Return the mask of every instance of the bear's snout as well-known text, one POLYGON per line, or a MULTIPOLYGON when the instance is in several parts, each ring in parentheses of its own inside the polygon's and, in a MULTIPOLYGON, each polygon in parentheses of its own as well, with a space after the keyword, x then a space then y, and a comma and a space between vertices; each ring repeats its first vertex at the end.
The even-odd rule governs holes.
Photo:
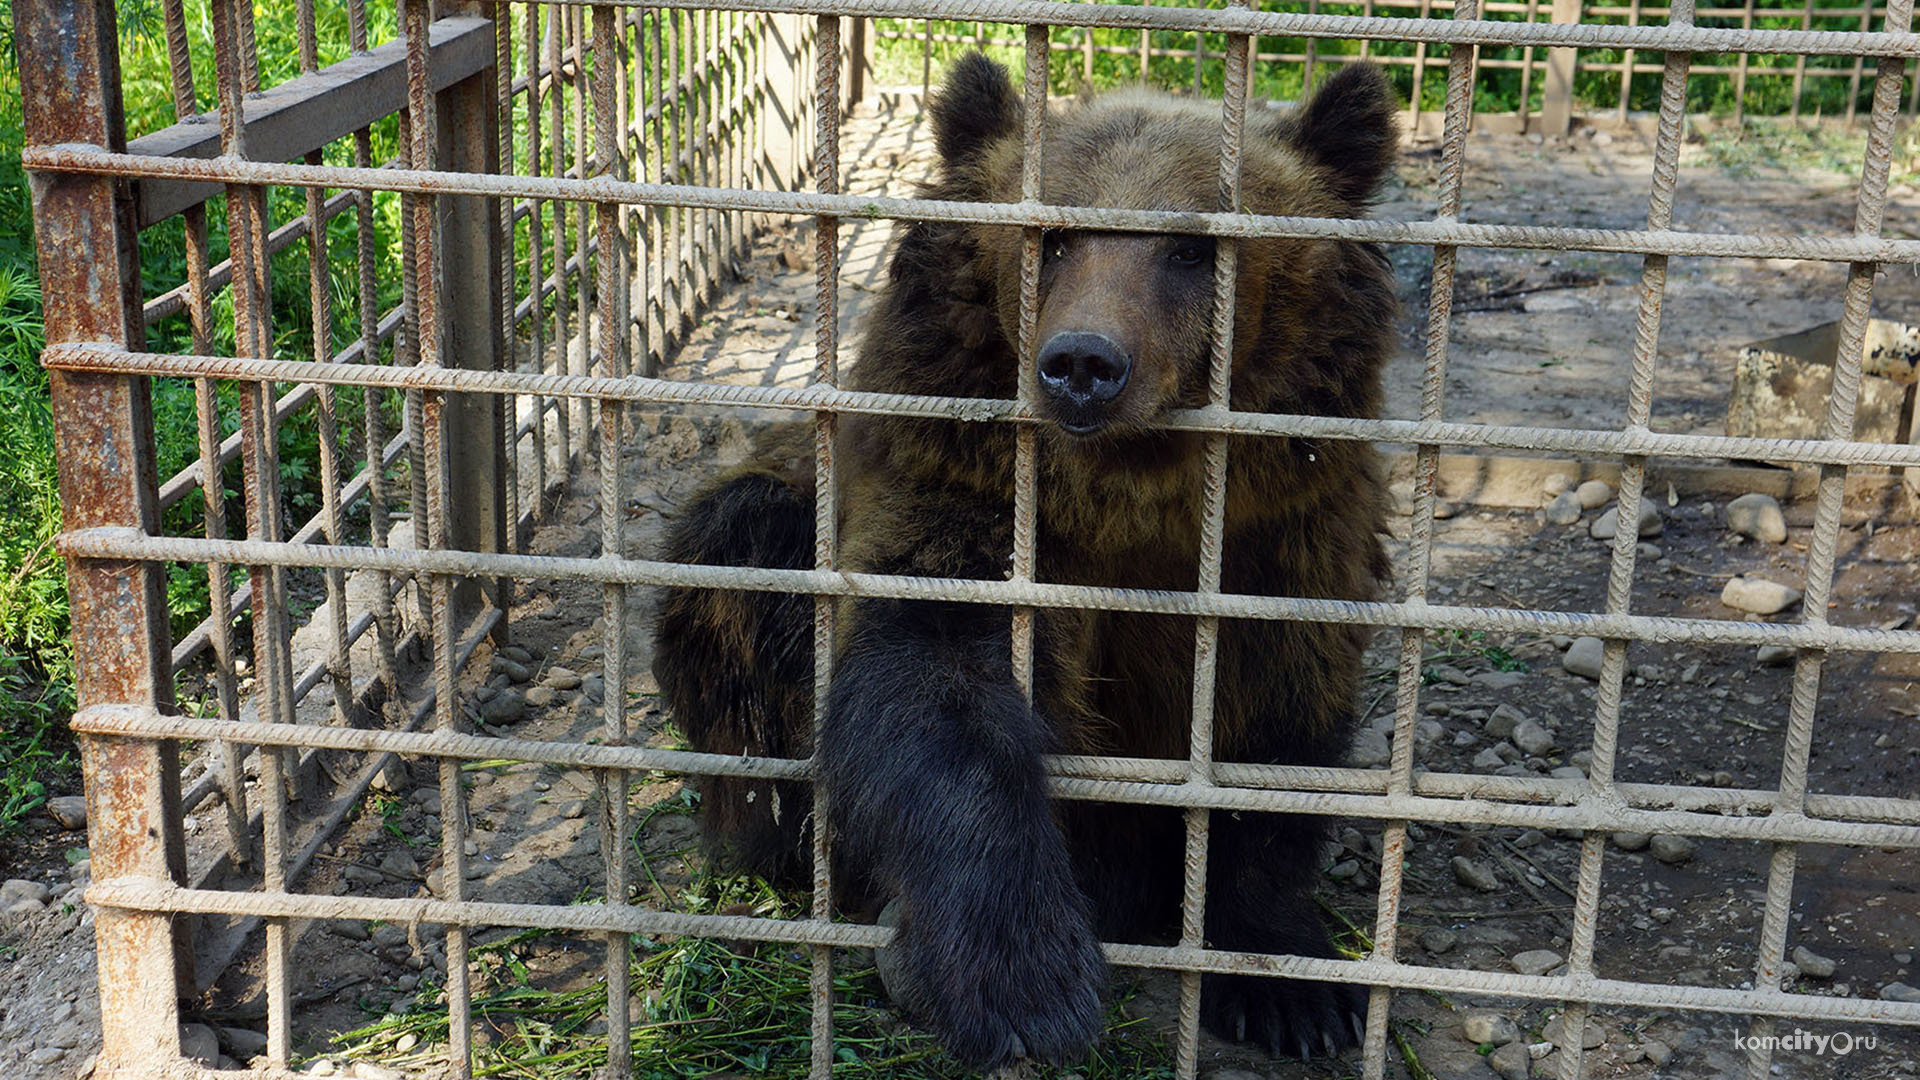
POLYGON ((1063 331, 1047 339, 1036 360, 1040 385, 1052 403, 1052 410, 1061 427, 1075 435, 1090 434, 1100 429, 1108 419, 1107 407, 1117 399, 1126 386, 1133 362, 1127 352, 1106 335, 1085 331, 1063 331))

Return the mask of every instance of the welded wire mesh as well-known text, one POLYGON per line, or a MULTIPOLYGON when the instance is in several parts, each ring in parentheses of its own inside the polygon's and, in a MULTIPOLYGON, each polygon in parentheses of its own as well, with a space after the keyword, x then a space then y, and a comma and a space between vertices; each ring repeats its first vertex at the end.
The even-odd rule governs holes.
MULTIPOLYGON (((1018 0, 764 0, 719 11, 697 4, 403 2, 376 46, 364 0, 349 0, 345 42, 328 43, 310 4, 298 7, 296 98, 378 104, 328 123, 265 120, 253 5, 213 0, 215 115, 201 117, 182 0, 164 5, 179 129, 216 122, 218 147, 184 155, 175 128, 130 143, 115 129, 112 7, 31 0, 20 18, 33 112, 25 161, 47 187, 37 208, 62 451, 75 491, 68 534, 94 817, 106 1059, 133 1075, 178 1057, 174 915, 264 921, 269 1064, 291 1065, 293 919, 379 919, 444 926, 449 1067, 469 1076, 474 1025, 468 942, 480 926, 546 927, 596 933, 604 940, 609 1067, 630 1073, 629 935, 705 934, 810 946, 811 1075, 832 1075, 835 948, 884 944, 888 931, 834 920, 827 829, 814 829, 812 909, 794 921, 653 911, 630 900, 624 852, 632 774, 649 770, 806 780, 812 761, 694 754, 632 745, 625 631, 636 587, 667 585, 812 594, 815 718, 825 717, 837 597, 885 596, 1010 606, 1014 671, 1031 693, 1035 608, 1191 614, 1197 627, 1189 759, 1054 758, 1056 796, 1184 808, 1182 931, 1174 946, 1107 945, 1113 962, 1181 972, 1175 1072, 1196 1075, 1202 972, 1258 972, 1371 986, 1362 1073, 1385 1075, 1394 988, 1563 1000, 1575 1031, 1592 1005, 1672 1007, 1751 1015, 1758 1035, 1778 1016, 1920 1024, 1920 1005, 1790 994, 1779 980, 1800 843, 1920 848, 1920 802, 1810 790, 1807 768, 1827 650, 1920 653, 1920 632, 1831 625, 1826 614, 1849 467, 1920 467, 1920 447, 1850 442, 1875 268, 1920 259, 1920 241, 1882 236, 1892 138, 1913 56, 1910 0, 1861 7, 1856 27, 1753 28, 1757 9, 1587 8, 1500 3, 1369 0, 1355 11, 1098 5, 1018 0), (1183 592, 1058 585, 1038 580, 1032 363, 1041 228, 1206 232, 1219 237, 1208 404, 1166 416, 1166 427, 1207 434, 1198 587, 1183 592), (1619 520, 1636 520, 1650 458, 1761 458, 1819 467, 1804 616, 1796 623, 1733 622, 1634 613, 1635 535, 1618 531, 1599 613, 1440 603, 1429 591, 1441 447, 1514 448, 1620 459, 1619 520), (1425 244, 1434 250, 1419 419, 1396 421, 1234 413, 1228 403, 1237 239, 1269 235, 1425 244), (1457 255, 1471 246, 1630 252, 1643 256, 1626 424, 1614 431, 1448 422, 1445 395, 1457 255), (1817 440, 1659 434, 1647 430, 1667 267, 1673 255, 1814 259, 1848 264, 1837 377, 1817 440), (1001 223, 1023 228, 1018 400, 931 398, 840 390, 840 220, 847 217, 1001 223), (634 404, 797 409, 813 416, 817 543, 812 569, 762 570, 663 563, 622 550, 620 461, 634 404), (1412 68, 1416 113, 1428 69, 1445 71, 1437 213, 1427 221, 1266 218, 1240 212, 1240 152, 1253 64, 1336 64, 1357 56, 1412 68), (1231 595, 1220 580, 1231 437, 1386 440, 1414 446, 1412 535, 1398 599, 1370 602, 1231 595), (1692 76, 1754 77, 1749 54, 1793 55, 1794 108, 1807 77, 1850 78, 1871 96, 1855 226, 1850 236, 1678 233, 1671 212, 1692 76), (847 17, 893 20, 879 34, 1021 46, 1028 110, 1020 203, 983 205, 841 193, 841 109, 865 58, 848 47, 847 17), (1533 83, 1570 85, 1549 54, 1610 49, 1625 112, 1638 74, 1661 74, 1646 225, 1617 231, 1459 222, 1477 69, 1518 65, 1524 115, 1533 83), (843 567, 836 531, 835 429, 843 413, 944 417, 1017 426, 1010 578, 993 582, 894 577, 843 567), (1041 205, 1043 111, 1056 52, 1152 61, 1176 53, 1222 76, 1219 211, 1200 215, 1041 205), (1386 771, 1241 765, 1213 761, 1214 655, 1221 618, 1290 619, 1399 629, 1393 752, 1386 771), (1586 778, 1481 777, 1415 771, 1425 634, 1451 629, 1593 634, 1606 639, 1586 778), (1521 825, 1583 832, 1567 970, 1541 977, 1410 964, 1397 942, 1409 821, 1521 825), (1383 821, 1381 879, 1370 954, 1358 961, 1264 956, 1209 949, 1202 937, 1211 811, 1286 811, 1383 821), (1620 830, 1735 838, 1774 845, 1752 988, 1722 989, 1600 978, 1592 961, 1608 834, 1620 830), (1626 783, 1614 777, 1629 641, 1799 647, 1780 785, 1759 791, 1626 783), (578 580, 600 588, 607 686, 593 744, 473 736, 455 702, 468 659, 510 625, 509 581, 578 580), (504 758, 587 770, 599 788, 604 878, 596 906, 509 904, 467 898, 465 762, 504 758), (815 369, 806 388, 674 382, 656 377, 768 216, 811 216, 816 240, 815 369), (445 863, 429 900, 309 895, 295 888, 319 845, 396 755, 437 765, 445 863), (170 206, 185 220, 187 281, 136 308, 140 280, 98 278, 134 244, 134 207, 170 206), (192 379, 198 455, 176 475, 143 489, 126 462, 154 464, 141 378, 192 379), (226 801, 230 860, 258 867, 258 890, 202 888, 173 853, 183 815, 216 796, 226 801), (587 463, 597 469, 600 554, 568 559, 526 553, 556 488, 587 463), (282 518, 280 428, 313 411, 320 498, 307 522, 282 518), (273 339, 274 254, 303 243, 311 338, 297 350, 273 339), (171 644, 156 576, 179 562, 204 568, 213 612, 171 644), (296 671, 287 575, 320 571, 325 655, 296 671), (292 811, 321 750, 364 753, 366 763, 313 815, 292 811), (212 716, 173 715, 172 673, 211 650, 212 716), (242 540, 217 496, 184 528, 163 517, 192 493, 224 490, 235 462, 248 518, 242 540), (352 329, 325 281, 337 230, 353 235, 352 329), (252 699, 243 699, 232 619, 253 612, 252 699), (183 784, 173 750, 182 739, 214 743, 205 771, 183 784), (185 314, 182 348, 150 350, 141 329, 185 314), (232 356, 218 355, 213 296, 232 295, 232 356), (215 263, 207 234, 218 205, 231 256, 215 263), (418 687, 402 671, 419 650, 432 666, 418 687), (349 573, 374 583, 355 611, 349 573), (262 781, 248 798, 246 755, 262 781)), ((1560 1057, 1565 1076, 1581 1075, 1579 1040, 1560 1057)), ((1767 1075, 1770 1051, 1752 1050, 1750 1074, 1767 1075)))

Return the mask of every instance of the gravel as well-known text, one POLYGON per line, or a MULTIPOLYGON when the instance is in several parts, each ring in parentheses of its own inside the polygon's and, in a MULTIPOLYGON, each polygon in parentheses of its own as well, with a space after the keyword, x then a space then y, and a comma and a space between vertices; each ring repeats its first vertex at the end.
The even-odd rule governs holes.
POLYGON ((1527 1080, 1531 1073, 1531 1057, 1526 1044, 1518 1040, 1500 1047, 1487 1057, 1487 1063, 1493 1071, 1505 1080, 1527 1080))
POLYGON ((1573 492, 1575 498, 1583 509, 1596 509, 1606 504, 1613 496, 1613 489, 1605 481, 1591 480, 1579 484, 1573 492))
POLYGON ((1787 537, 1787 527, 1781 506, 1773 496, 1762 493, 1750 493, 1731 500, 1725 510, 1727 528, 1733 533, 1753 539, 1775 544, 1783 543, 1787 537))
POLYGON ((1664 834, 1652 836, 1649 847, 1654 857, 1662 862, 1675 865, 1687 862, 1693 858, 1697 848, 1696 842, 1688 837, 1664 834))
POLYGON ((1571 492, 1562 492, 1546 505, 1544 512, 1546 520, 1551 524, 1565 526, 1577 523, 1581 519, 1583 509, 1577 497, 1571 492))
POLYGON ((1792 955, 1792 961, 1801 973, 1811 978, 1826 979, 1832 978, 1837 969, 1837 961, 1813 952, 1804 946, 1795 946, 1792 955))
POLYGON ((1562 964, 1564 960, 1561 955, 1550 950, 1527 950, 1510 957, 1509 963, 1518 972, 1525 975, 1543 975, 1562 964))
POLYGON ((1722 591, 1721 602, 1728 607, 1758 615, 1771 615, 1779 612, 1799 601, 1802 595, 1799 590, 1760 577, 1735 577, 1728 580, 1722 591))
POLYGON ((84 796, 58 796, 49 800, 46 806, 47 814, 65 830, 78 830, 85 829, 87 824, 87 805, 84 796))
POLYGON ((1604 645, 1602 639, 1595 637, 1581 637, 1574 640, 1562 658, 1563 669, 1572 674, 1597 681, 1601 673, 1604 645))
POLYGON ((1512 740, 1519 749, 1532 756, 1543 756, 1551 752, 1556 744, 1555 736, 1542 725, 1529 718, 1521 721, 1512 731, 1512 740))
MULTIPOLYGON (((1660 535, 1664 528, 1664 523, 1658 510, 1650 501, 1643 499, 1640 505, 1636 536, 1643 539, 1660 535)), ((1595 539, 1612 540, 1618 532, 1618 506, 1610 511, 1595 517, 1589 528, 1589 535, 1595 539)))
POLYGON ((1521 1036, 1518 1026, 1512 1019, 1500 1013, 1488 1012, 1477 1012, 1467 1014, 1462 1025, 1462 1033, 1466 1041, 1477 1046, 1491 1043, 1496 1046, 1503 1046, 1518 1040, 1521 1036))
POLYGON ((1462 884, 1474 889, 1485 892, 1493 892, 1502 889, 1500 881, 1490 868, 1478 861, 1461 856, 1454 856, 1451 863, 1455 877, 1462 884))

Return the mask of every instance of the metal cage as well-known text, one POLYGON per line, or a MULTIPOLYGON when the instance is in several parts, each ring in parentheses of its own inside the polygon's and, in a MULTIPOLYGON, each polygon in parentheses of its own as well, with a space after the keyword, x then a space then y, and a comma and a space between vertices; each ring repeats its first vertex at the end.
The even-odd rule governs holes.
MULTIPOLYGON (((1849 468, 1920 469, 1920 446, 1850 442, 1876 267, 1920 261, 1920 241, 1882 235, 1891 145, 1912 57, 1911 0, 1861 7, 1859 30, 1706 28, 1686 0, 1607 24, 1556 1, 1553 21, 1490 20, 1477 0, 1419 5, 1423 18, 1279 11, 1002 0, 740 0, 719 11, 698 3, 403 1, 392 42, 371 46, 363 0, 352 0, 349 56, 321 67, 310 3, 300 6, 301 75, 263 90, 250 3, 213 0, 215 109, 199 111, 180 0, 164 0, 179 123, 130 140, 124 128, 111 0, 21 0, 16 10, 61 469, 92 845, 106 1073, 179 1075, 178 998, 195 980, 184 915, 227 919, 227 957, 264 922, 270 1067, 290 1067, 292 920, 355 918, 444 925, 452 1074, 471 1075, 468 938, 480 926, 561 928, 605 937, 610 1072, 630 1075, 627 936, 642 932, 790 942, 812 949, 812 1076, 832 1075, 831 972, 836 948, 883 945, 891 931, 833 920, 825 830, 816 830, 812 917, 792 921, 654 911, 630 903, 623 860, 609 854, 601 905, 549 906, 467 898, 460 762, 504 757, 582 770, 600 784, 602 851, 619 852, 634 771, 807 779, 810 761, 738 758, 635 746, 623 688, 630 590, 665 585, 793 592, 815 596, 816 710, 824 710, 835 597, 857 595, 1012 605, 1016 671, 1031 676, 1033 609, 1071 607, 1193 615, 1197 628, 1190 760, 1054 759, 1056 796, 1186 808, 1184 931, 1175 946, 1107 945, 1113 963, 1181 972, 1177 1074, 1195 1076, 1200 974, 1245 971, 1372 986, 1362 1074, 1385 1074, 1391 991, 1412 988, 1563 1001, 1575 1031, 1595 1004, 1746 1014, 1762 1036, 1782 1017, 1920 1025, 1920 1004, 1789 994, 1779 983, 1799 844, 1920 848, 1920 801, 1809 790, 1807 767, 1828 650, 1920 654, 1920 632, 1831 625, 1826 617, 1849 468), (1034 403, 911 397, 838 389, 836 226, 845 218, 995 222, 1025 229, 1020 355, 1030 363, 1042 228, 1200 231, 1220 238, 1210 404, 1168 416, 1168 427, 1209 435, 1201 585, 1189 593, 1079 587, 1035 581, 1034 403), (1618 530, 1600 613, 1468 606, 1428 597, 1437 475, 1442 448, 1510 448, 1618 460, 1620 519, 1635 519, 1651 459, 1767 458, 1819 469, 1803 618, 1793 623, 1731 622, 1634 613, 1635 531, 1618 530), (774 407, 815 417, 819 540, 813 570, 747 570, 624 558, 610 511, 597 559, 527 555, 526 533, 574 461, 598 460, 600 506, 623 505, 618 459, 640 403, 774 407), (1267 218, 1239 212, 1239 153, 1250 65, 1262 37, 1310 42, 1346 39, 1411 42, 1446 75, 1439 213, 1427 221, 1267 218), (1329 237, 1431 246, 1433 274, 1419 420, 1355 420, 1232 412, 1227 404, 1236 237, 1329 237), (1629 253, 1644 257, 1627 424, 1617 431, 1451 423, 1443 406, 1455 258, 1460 246, 1629 253), (1692 58, 1752 53, 1853 57, 1852 79, 1872 69, 1867 149, 1850 236, 1676 232, 1671 212, 1692 58), (1655 165, 1645 227, 1619 230, 1476 224, 1458 219, 1477 50, 1498 46, 1570 60, 1577 49, 1622 49, 1624 73, 1661 72, 1655 165), (1815 260, 1849 264, 1837 372, 1820 439, 1783 440, 1654 433, 1647 425, 1668 260, 1675 256, 1815 260), (1225 77, 1218 212, 1199 216, 1040 205, 1039 133, 1049 50, 1092 48, 1081 28, 1220 35, 1225 77), (990 205, 847 195, 839 190, 841 108, 867 94, 866 44, 875 19, 1023 23, 1028 117, 1022 203, 990 205), (1415 446, 1411 556, 1396 600, 1368 603, 1229 595, 1219 585, 1229 437, 1355 439, 1415 446), (1002 583, 845 573, 836 562, 832 438, 837 416, 864 412, 1014 424, 1019 431, 1011 577, 1002 583), (1394 754, 1385 771, 1216 764, 1211 755, 1213 646, 1220 618, 1309 620, 1398 629, 1394 754), (1589 777, 1566 779, 1415 773, 1423 640, 1447 630, 1530 631, 1604 637, 1589 777), (1568 970, 1539 976, 1422 966, 1397 958, 1401 874, 1408 822, 1496 823, 1582 832, 1568 970), (1221 952, 1200 940, 1210 810, 1279 810, 1381 821, 1384 849, 1371 956, 1349 961, 1221 952), (1608 833, 1621 830, 1742 839, 1772 847, 1764 919, 1751 989, 1678 986, 1598 977, 1592 960, 1608 833), (1797 647, 1781 783, 1769 791, 1617 782, 1614 769, 1629 641, 1797 647), (505 641, 511 580, 568 579, 600 585, 608 630, 601 737, 586 744, 471 735, 454 703, 463 667, 487 638, 505 641), (816 223, 817 367, 804 388, 674 382, 655 375, 759 223, 777 215, 816 223), (295 888, 317 848, 394 754, 438 763, 445 865, 441 896, 422 900, 316 895, 295 888), (271 340, 268 306, 274 253, 305 244, 317 327, 326 328, 328 222, 351 215, 360 253, 353 343, 294 357, 271 340), (304 408, 319 415, 324 505, 297 526, 277 512, 276 425, 304 408), (236 892, 197 885, 185 858, 183 813, 217 797, 228 807, 228 862, 258 867, 259 887, 236 892), (195 380, 200 461, 159 483, 148 379, 195 380), (192 253, 186 283, 141 305, 138 230, 181 214, 192 253), (328 660, 295 670, 286 575, 296 567, 325 573, 328 660), (365 764, 313 820, 294 820, 287 799, 321 749, 362 753, 365 764), (159 515, 194 489, 214 490, 236 456, 244 477, 244 529, 208 498, 199 536, 165 535, 159 515), (206 567, 216 614, 174 644, 163 587, 167 564, 206 567), (173 671, 207 648, 215 655, 218 716, 182 717, 172 703, 173 671), (337 435, 343 387, 362 392, 366 467, 357 477, 337 435), (236 684, 231 614, 252 607, 257 692, 244 702, 236 684), (390 268, 372 241, 376 197, 399 200, 400 257, 390 268), (183 312, 193 325, 190 351, 148 352, 147 326, 183 312), (207 199, 223 196, 232 258, 214 266, 207 246, 207 199), (233 298, 235 355, 215 355, 211 299, 224 288, 233 298), (373 160, 370 127, 398 115, 398 158, 373 160), (294 189, 305 209, 272 228, 265 192, 294 189), (184 779, 181 741, 209 743, 208 769, 184 779), (238 396, 239 432, 220 439, 220 388, 238 396), (248 806, 241 759, 259 753, 258 806, 248 806), (379 310, 379 277, 401 278, 403 301, 379 310), (369 532, 351 537, 340 515, 363 504, 369 532), (404 670, 415 645, 432 658, 424 682, 404 670), (384 466, 406 457, 409 487, 393 491, 384 466), (347 574, 376 583, 352 609, 347 574), (371 633, 374 663, 353 661, 352 646, 371 633), (525 95, 526 130, 502 122, 525 95)), ((1766 1077, 1772 1052, 1758 1039, 1747 1066, 1766 1077)), ((1577 1044, 1562 1059, 1566 1077, 1582 1075, 1577 1044)))

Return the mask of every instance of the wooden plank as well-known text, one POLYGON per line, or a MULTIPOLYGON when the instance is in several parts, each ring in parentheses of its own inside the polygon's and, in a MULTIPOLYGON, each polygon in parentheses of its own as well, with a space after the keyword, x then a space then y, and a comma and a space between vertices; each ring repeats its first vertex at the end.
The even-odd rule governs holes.
MULTIPOLYGON (((406 101, 405 41, 397 40, 248 97, 245 102, 246 143, 251 158, 266 161, 292 161, 404 108, 406 101)), ((437 20, 430 28, 430 90, 441 91, 485 69, 494 62, 491 22, 474 16, 437 20)), ((130 153, 173 157, 212 158, 221 152, 218 115, 209 111, 129 142, 130 153)), ((223 192, 222 185, 151 178, 135 181, 138 227, 143 229, 223 192)))

